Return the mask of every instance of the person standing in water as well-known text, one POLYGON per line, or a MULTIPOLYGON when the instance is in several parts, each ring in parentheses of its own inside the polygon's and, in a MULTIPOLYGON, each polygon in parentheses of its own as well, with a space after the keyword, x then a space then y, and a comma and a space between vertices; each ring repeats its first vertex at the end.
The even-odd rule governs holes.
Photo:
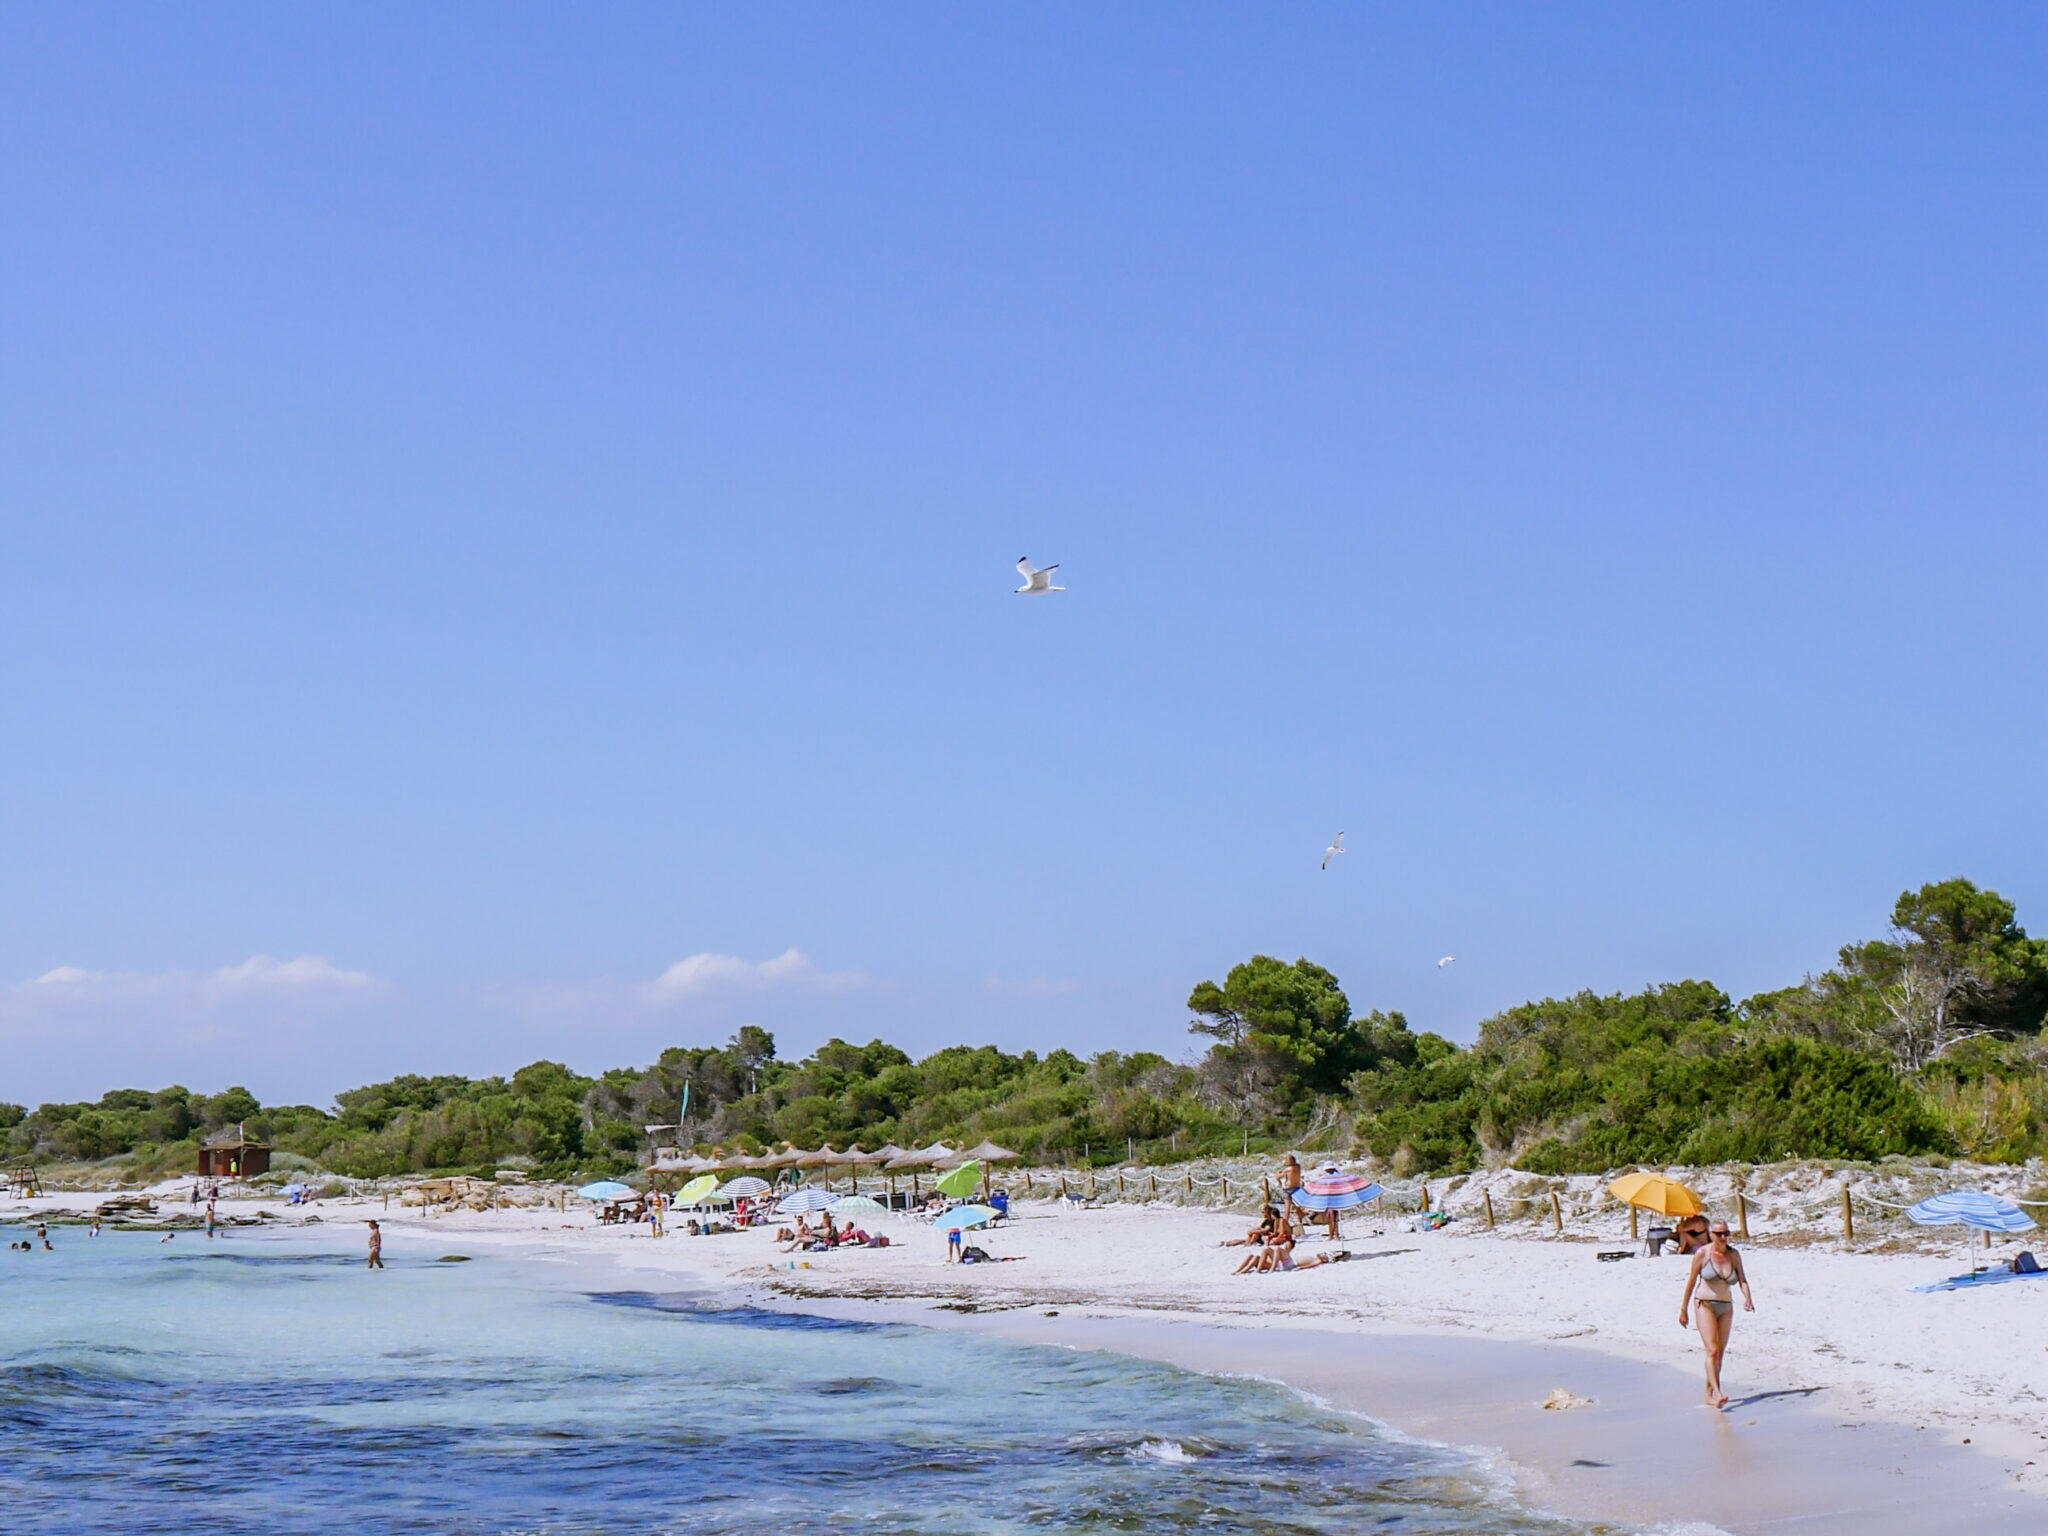
POLYGON ((380 1270, 385 1267, 381 1257, 381 1230, 377 1221, 373 1219, 368 1222, 368 1254, 366 1268, 380 1270))
POLYGON ((214 1239, 216 1222, 215 1205, 213 1199, 209 1197, 205 1209, 206 1231, 209 1240, 214 1239))
POLYGON ((1740 1254, 1729 1244, 1729 1228, 1724 1221, 1716 1221, 1711 1228, 1708 1246, 1693 1256, 1677 1320, 1683 1328, 1694 1315, 1706 1356, 1706 1401, 1716 1409, 1725 1408, 1730 1400, 1721 1385, 1721 1366, 1732 1328, 1733 1308, 1731 1285, 1741 1286, 1744 1310, 1754 1311, 1753 1297, 1740 1254))

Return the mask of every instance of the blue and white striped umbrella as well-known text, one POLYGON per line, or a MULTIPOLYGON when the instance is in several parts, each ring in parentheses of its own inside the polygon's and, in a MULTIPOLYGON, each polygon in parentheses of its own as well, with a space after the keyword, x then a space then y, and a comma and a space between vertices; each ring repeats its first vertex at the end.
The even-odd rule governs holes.
POLYGON ((1906 1213, 1909 1219, 1920 1225, 1948 1225, 1963 1224, 1988 1231, 2016 1232, 2033 1228, 2037 1223, 2011 1201, 1975 1190, 1958 1190, 1935 1195, 1909 1208, 1906 1213))
POLYGON ((838 1198, 826 1189, 811 1188, 798 1190, 785 1197, 775 1208, 775 1214, 784 1216, 818 1212, 830 1208, 838 1198))

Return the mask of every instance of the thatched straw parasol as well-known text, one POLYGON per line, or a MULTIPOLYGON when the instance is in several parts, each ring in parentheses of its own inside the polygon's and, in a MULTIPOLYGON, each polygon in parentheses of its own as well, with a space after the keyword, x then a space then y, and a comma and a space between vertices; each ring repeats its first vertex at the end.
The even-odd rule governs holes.
POLYGON ((930 1166, 952 1155, 953 1150, 942 1142, 935 1142, 928 1147, 904 1153, 890 1160, 886 1165, 891 1170, 916 1168, 930 1166))

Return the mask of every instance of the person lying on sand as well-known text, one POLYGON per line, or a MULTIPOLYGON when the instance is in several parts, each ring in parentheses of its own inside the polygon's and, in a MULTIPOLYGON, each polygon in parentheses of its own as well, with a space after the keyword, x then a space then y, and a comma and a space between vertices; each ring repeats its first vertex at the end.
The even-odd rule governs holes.
POLYGON ((1294 1257, 1295 1239, 1292 1233, 1284 1228, 1277 1236, 1257 1253, 1248 1255, 1235 1272, 1241 1274, 1249 1272, 1258 1273, 1286 1272, 1310 1269, 1326 1264, 1344 1261, 1350 1257, 1348 1250, 1316 1255, 1308 1259, 1297 1261, 1294 1257))
POLYGON ((1218 1246, 1249 1246, 1262 1247, 1271 1241, 1281 1227, 1281 1220, 1277 1209, 1269 1204, 1264 1210, 1260 1223, 1242 1238, 1222 1240, 1218 1246))
POLYGON ((1265 1272, 1276 1272, 1306 1270, 1328 1264, 1347 1260, 1350 1256, 1348 1250, 1324 1253, 1299 1261, 1294 1258, 1295 1239, 1291 1233, 1284 1233, 1268 1250, 1272 1257, 1272 1262, 1262 1267, 1265 1272))

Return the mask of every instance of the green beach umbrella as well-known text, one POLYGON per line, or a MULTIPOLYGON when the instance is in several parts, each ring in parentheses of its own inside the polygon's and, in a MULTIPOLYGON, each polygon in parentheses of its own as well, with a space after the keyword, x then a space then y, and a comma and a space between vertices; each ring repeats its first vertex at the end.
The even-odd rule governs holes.
POLYGON ((970 1160, 947 1172, 934 1181, 934 1186, 939 1192, 953 1197, 964 1198, 972 1194, 981 1176, 981 1164, 970 1160))
POLYGON ((680 1207, 700 1203, 715 1190, 719 1182, 717 1174, 704 1174, 690 1180, 677 1191, 674 1202, 680 1207))

